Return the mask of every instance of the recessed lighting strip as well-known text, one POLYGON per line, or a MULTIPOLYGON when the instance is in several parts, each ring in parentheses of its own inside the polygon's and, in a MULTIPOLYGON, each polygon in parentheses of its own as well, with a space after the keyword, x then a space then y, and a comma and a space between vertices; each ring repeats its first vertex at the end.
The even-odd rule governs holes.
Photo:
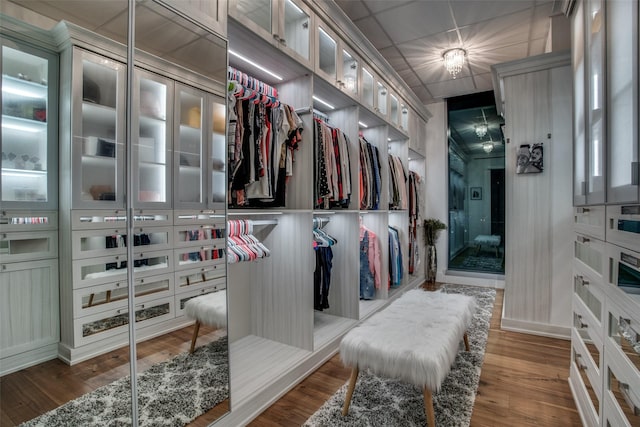
POLYGON ((229 49, 229 54, 243 61, 264 72, 270 75, 280 81, 284 78, 276 74, 268 69, 238 53, 234 51, 230 50, 229 49))

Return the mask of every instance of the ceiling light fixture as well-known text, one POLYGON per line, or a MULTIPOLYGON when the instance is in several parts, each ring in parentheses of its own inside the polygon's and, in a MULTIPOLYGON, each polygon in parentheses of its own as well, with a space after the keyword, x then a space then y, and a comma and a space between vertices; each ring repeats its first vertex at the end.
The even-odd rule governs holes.
POLYGON ((481 123, 483 124, 478 124, 474 126, 475 132, 478 138, 482 138, 487 134, 488 130, 488 125, 485 123, 481 123))
POLYGON ((494 148, 494 144, 490 142, 484 142, 482 146, 483 150, 488 154, 492 152, 494 148))
POLYGON ((453 79, 456 78, 458 73, 462 70, 467 52, 461 48, 454 48, 446 51, 442 54, 444 66, 447 71, 452 75, 453 79))

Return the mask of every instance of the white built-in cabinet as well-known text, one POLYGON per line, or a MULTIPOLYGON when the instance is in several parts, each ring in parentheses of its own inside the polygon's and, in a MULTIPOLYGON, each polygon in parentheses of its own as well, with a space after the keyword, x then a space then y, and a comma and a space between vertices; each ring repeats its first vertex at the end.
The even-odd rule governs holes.
POLYGON ((574 259, 572 349, 569 381, 583 424, 589 426, 640 426, 640 284, 640 221, 638 155, 638 32, 639 14, 637 2, 612 2, 597 0, 578 1, 572 16, 573 45, 574 105, 574 259))
POLYGON ((58 226, 57 201, 58 165, 57 161, 58 139, 57 109, 58 95, 58 56, 4 35, 0 38, 2 77, 2 106, 0 147, 2 152, 0 204, 0 376, 56 357, 59 337, 58 274, 58 226))
POLYGON ((365 45, 355 50, 358 41, 345 36, 343 28, 313 3, 306 8, 309 33, 297 34, 310 42, 309 60, 291 52, 292 37, 286 36, 286 47, 278 40, 284 38, 275 17, 288 7, 299 4, 290 0, 254 2, 236 0, 230 2, 229 38, 229 65, 276 88, 281 102, 291 105, 303 122, 302 141, 294 155, 293 174, 287 184, 284 206, 264 208, 228 208, 228 219, 246 219, 255 221, 254 235, 270 249, 270 256, 256 261, 228 264, 228 272, 231 413, 218 422, 222 425, 238 425, 250 420, 259 409, 267 406, 290 385, 300 380, 307 371, 336 352, 341 338, 349 329, 383 307, 406 290, 423 283, 422 265, 412 275, 408 275, 408 211, 389 209, 389 154, 399 157, 407 173, 412 169, 424 177, 427 111, 423 107, 402 96, 396 81, 381 79, 381 69, 363 59, 373 55, 365 45), (349 207, 344 208, 314 209, 314 112, 327 119, 330 126, 340 129, 348 138, 352 190, 349 207), (328 309, 314 310, 313 292, 315 261, 312 230, 314 218, 324 220, 323 230, 339 242, 332 246, 333 256, 328 309), (360 210, 358 182, 360 135, 378 149, 380 157, 381 187, 379 209, 360 210), (380 240, 381 258, 381 285, 371 300, 361 300, 359 287, 360 265, 360 223, 375 233, 380 240), (388 235, 390 225, 399 230, 404 274, 400 284, 389 287, 389 252, 388 235), (249 64, 242 58, 248 58, 280 76, 281 80, 249 64))
POLYGON ((314 17, 307 5, 300 0, 229 0, 229 16, 238 21, 255 35, 259 36, 300 63, 310 68, 313 68, 314 58, 312 53, 314 36, 313 32, 314 26, 312 21, 314 17))
POLYGON ((60 24, 56 31, 64 47, 61 54, 61 96, 72 100, 61 114, 61 136, 65 141, 61 150, 60 221, 63 236, 61 240, 60 337, 57 356, 71 365, 125 345, 129 344, 129 289, 133 287, 137 340, 145 339, 193 323, 183 315, 184 303, 195 296, 224 289, 226 285, 226 222, 225 217, 226 185, 226 107, 222 83, 209 82, 197 88, 189 84, 195 77, 183 70, 178 73, 170 66, 142 54, 133 70, 131 176, 126 177, 125 98, 127 69, 122 48, 73 24, 60 24), (127 209, 127 188, 132 188, 133 209, 127 209), (128 268, 133 270, 133 282, 129 284, 128 268), (127 246, 133 246, 131 259, 127 246))

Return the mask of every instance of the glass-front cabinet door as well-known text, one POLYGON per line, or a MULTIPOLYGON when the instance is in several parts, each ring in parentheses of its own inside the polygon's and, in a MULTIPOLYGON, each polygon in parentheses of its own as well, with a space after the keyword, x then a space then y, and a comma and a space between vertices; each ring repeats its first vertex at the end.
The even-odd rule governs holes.
POLYGON ((640 173, 638 165, 639 158, 638 101, 638 3, 633 1, 620 1, 616 2, 606 2, 607 35, 606 39, 607 89, 608 145, 608 176, 607 203, 638 202, 640 173))
POLYGON ((573 193, 574 205, 578 206, 586 204, 586 136, 585 132, 586 124, 585 107, 585 81, 584 32, 585 23, 584 14, 584 2, 578 2, 575 13, 572 17, 572 49, 571 49, 573 73, 574 78, 573 83, 573 109, 574 113, 573 128, 574 147, 573 152, 574 159, 573 180, 573 193))
POLYGON ((173 84, 171 80, 156 75, 151 73, 136 69, 134 73, 135 82, 134 87, 134 102, 137 107, 133 111, 133 124, 137 138, 134 142, 134 186, 136 193, 135 202, 137 207, 171 208, 171 183, 170 179, 172 151, 171 139, 173 98, 173 84))
POLYGON ((96 208, 105 209, 123 207, 125 199, 124 182, 124 123, 125 105, 124 101, 126 68, 123 64, 75 47, 72 75, 72 110, 73 132, 72 148, 73 164, 72 195, 74 208, 96 208))
POLYGON ((377 112, 383 116, 383 117, 387 117, 388 111, 388 90, 384 83, 378 81, 376 84, 376 93, 377 97, 376 108, 377 112))
POLYGON ((206 93, 181 84, 175 84, 175 116, 174 157, 175 195, 176 207, 187 208, 199 208, 204 207, 206 194, 203 190, 205 185, 205 170, 203 166, 205 151, 204 119, 205 99, 206 93))
POLYGON ((223 98, 211 95, 210 100, 211 121, 209 126, 210 132, 210 143, 208 153, 210 173, 209 192, 209 207, 213 209, 224 209, 226 202, 226 171, 225 167, 227 146, 226 143, 226 106, 223 98))
POLYGON ((375 106, 375 83, 374 79, 373 74, 366 69, 367 68, 362 67, 362 100, 365 106, 373 110, 375 106))
POLYGON ((317 37, 316 58, 316 72, 332 84, 339 84, 337 77, 337 54, 338 50, 337 41, 337 37, 323 25, 318 25, 316 37, 317 37))
POLYGON ((302 63, 310 64, 312 59, 310 53, 311 37, 310 33, 311 29, 311 15, 310 11, 306 5, 299 1, 289 0, 280 0, 281 20, 278 43, 291 55, 299 59, 302 63))
POLYGON ((398 99, 394 94, 390 94, 389 109, 389 118, 390 122, 396 126, 396 127, 399 126, 399 103, 398 99))
POLYGON ((605 18, 604 4, 603 0, 592 0, 587 3, 588 11, 586 18, 588 66, 587 82, 588 86, 588 108, 587 113, 589 122, 588 128, 588 178, 586 196, 587 204, 603 203, 605 199, 605 149, 604 140, 605 136, 604 87, 605 81, 603 52, 604 52, 605 18))
POLYGON ((1 203, 4 209, 18 208, 23 209, 54 209, 57 205, 57 69, 57 56, 13 41, 2 37, 1 42, 2 93, 1 142, 2 159, 1 164, 1 203))
POLYGON ((356 99, 358 99, 359 91, 359 86, 360 62, 355 55, 343 47, 339 65, 340 70, 339 72, 341 85, 341 89, 356 99))
POLYGON ((310 10, 301 0, 231 0, 229 7, 229 15, 263 38, 273 43, 279 48, 305 65, 310 66, 313 60, 311 56, 311 37, 310 32, 312 27, 310 10))

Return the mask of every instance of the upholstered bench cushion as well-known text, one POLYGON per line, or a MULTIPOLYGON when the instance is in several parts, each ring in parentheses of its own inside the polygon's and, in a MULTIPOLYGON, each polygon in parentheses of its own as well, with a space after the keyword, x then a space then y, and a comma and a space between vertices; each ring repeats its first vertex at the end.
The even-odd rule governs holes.
POLYGON ((501 240, 501 236, 499 235, 479 235, 474 238, 474 243, 477 245, 486 245, 494 247, 499 246, 500 246, 501 240))
POLYGON ((187 317, 197 320, 206 325, 218 327, 226 327, 227 321, 227 312, 226 289, 193 298, 187 301, 184 308, 187 317))
POLYGON ((407 292, 388 306, 348 332, 340 343, 340 354, 344 365, 360 369, 370 369, 374 374, 386 377, 400 379, 435 392, 439 391, 441 383, 448 373, 458 351, 460 342, 471 323, 476 307, 475 300, 470 296, 440 292, 429 292, 415 289, 407 292))

